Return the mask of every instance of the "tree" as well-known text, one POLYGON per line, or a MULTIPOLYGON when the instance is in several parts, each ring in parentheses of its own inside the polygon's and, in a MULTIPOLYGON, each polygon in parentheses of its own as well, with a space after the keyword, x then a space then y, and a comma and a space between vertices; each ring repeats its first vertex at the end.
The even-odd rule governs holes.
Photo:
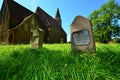
POLYGON ((108 2, 102 5, 100 9, 94 11, 90 14, 89 18, 92 22, 94 35, 95 37, 95 41, 100 42, 106 43, 112 39, 112 37, 116 37, 120 36, 120 23, 118 22, 120 19, 120 4, 119 4, 114 0, 109 0, 108 2))

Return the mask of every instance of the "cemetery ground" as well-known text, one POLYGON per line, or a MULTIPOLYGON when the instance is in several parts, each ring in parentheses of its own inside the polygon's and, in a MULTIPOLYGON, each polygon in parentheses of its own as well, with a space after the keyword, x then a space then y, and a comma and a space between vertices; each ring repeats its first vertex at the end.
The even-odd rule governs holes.
POLYGON ((43 48, 36 49, 32 49, 30 45, 12 45, 0 46, 0 80, 120 80, 120 44, 98 44, 97 42, 96 47, 96 52, 91 54, 92 53, 75 52, 71 52, 70 44, 45 44, 44 43, 43 48))

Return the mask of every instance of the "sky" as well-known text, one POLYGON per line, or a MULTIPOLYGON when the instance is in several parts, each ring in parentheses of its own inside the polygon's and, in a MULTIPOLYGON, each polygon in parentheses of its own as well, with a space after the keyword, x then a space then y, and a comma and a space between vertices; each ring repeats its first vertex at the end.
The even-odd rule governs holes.
MULTIPOLYGON (((36 8, 39 6, 41 8, 51 16, 54 18, 55 18, 55 13, 56 15, 57 8, 59 8, 61 16, 62 22, 62 26, 65 31, 67 34, 67 41, 70 41, 70 26, 76 16, 80 15, 86 17, 87 19, 89 15, 95 10, 99 9, 101 6, 102 5, 110 0, 13 0, 15 1, 28 9, 34 12, 35 12, 36 8)), ((3 1, 4 0, 0 0, 0 8, 1 8, 3 1)), ((120 4, 120 0, 116 0, 119 4, 120 4)))

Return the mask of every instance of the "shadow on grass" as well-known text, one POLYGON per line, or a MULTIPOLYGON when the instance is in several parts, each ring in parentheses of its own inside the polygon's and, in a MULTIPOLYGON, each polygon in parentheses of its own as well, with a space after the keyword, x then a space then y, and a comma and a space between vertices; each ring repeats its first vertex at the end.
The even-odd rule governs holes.
POLYGON ((117 62, 120 62, 120 50, 115 51, 109 47, 101 47, 103 48, 98 48, 97 51, 98 56, 101 60, 103 62, 107 62, 113 64, 120 65, 120 63, 117 62))
MULTIPOLYGON (((48 72, 50 71, 48 69, 50 68, 52 71, 51 70, 49 74, 54 74, 51 72, 60 72, 61 68, 63 68, 67 66, 69 65, 67 64, 71 65, 75 64, 75 56, 71 55, 67 55, 67 56, 60 54, 63 53, 59 50, 49 50, 46 48, 33 49, 31 48, 26 48, 21 50, 15 49, 17 50, 12 50, 10 55, 6 56, 3 55, 3 59, 0 59, 0 80, 15 80, 20 79, 20 80, 24 79, 23 77, 25 77, 25 79, 26 79, 31 80, 34 75, 35 71, 39 71, 37 73, 40 71, 42 72, 39 74, 43 75, 44 73, 41 73, 45 71, 45 73, 48 72), (33 76, 31 75, 29 74, 33 74, 33 76), (36 68, 37 67, 39 68, 36 68)), ((59 78, 61 76, 55 76, 59 78)))
POLYGON ((43 47, 38 49, 26 48, 19 50, 21 49, 15 49, 10 52, 12 53, 6 56, 3 55, 3 58, 0 59, 0 80, 36 80, 34 79, 43 80, 67 80, 71 79, 78 80, 86 80, 90 79, 92 80, 96 78, 96 79, 101 80, 106 79, 106 76, 107 72, 111 72, 109 74, 117 76, 117 73, 119 76, 120 70, 117 70, 120 65, 120 57, 119 53, 120 51, 116 52, 115 52, 109 48, 105 47, 99 48, 98 46, 97 51, 97 55, 91 54, 85 54, 81 52, 74 52, 66 51, 64 52, 60 50, 50 50, 46 48, 43 47), (105 74, 101 70, 107 71, 105 74), (102 73, 100 73, 101 71, 102 73))
POLYGON ((120 71, 120 68, 119 70, 120 66, 120 50, 116 49, 113 48, 115 47, 102 46, 104 47, 97 47, 97 56, 100 60, 101 66, 99 66, 99 68, 104 69, 106 69, 104 70, 108 73, 106 74, 111 74, 112 75, 111 78, 113 76, 117 78, 117 79, 115 80, 120 79, 120 73, 119 75, 120 71))

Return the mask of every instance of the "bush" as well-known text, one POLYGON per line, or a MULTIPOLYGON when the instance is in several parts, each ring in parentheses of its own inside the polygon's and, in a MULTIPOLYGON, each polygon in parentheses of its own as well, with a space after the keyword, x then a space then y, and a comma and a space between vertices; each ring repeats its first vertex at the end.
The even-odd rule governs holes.
POLYGON ((120 38, 114 38, 111 40, 115 43, 120 43, 120 38))

